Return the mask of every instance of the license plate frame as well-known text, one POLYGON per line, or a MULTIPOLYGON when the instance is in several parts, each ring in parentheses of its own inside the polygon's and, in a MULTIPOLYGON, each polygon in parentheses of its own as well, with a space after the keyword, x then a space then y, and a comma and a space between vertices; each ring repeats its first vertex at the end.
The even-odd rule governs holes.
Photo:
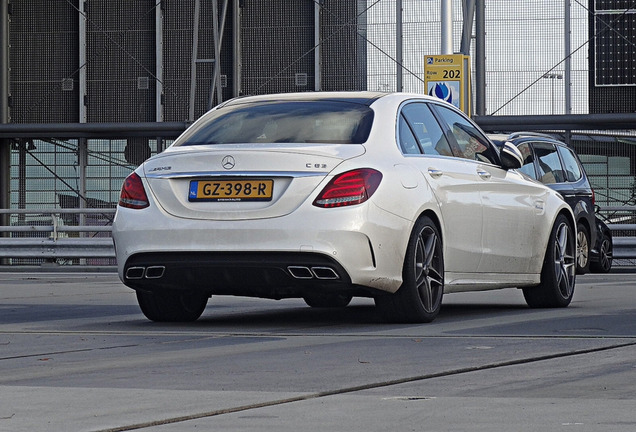
POLYGON ((193 202, 248 202, 271 201, 273 197, 273 191, 274 179, 198 179, 190 181, 188 193, 188 201, 193 202))

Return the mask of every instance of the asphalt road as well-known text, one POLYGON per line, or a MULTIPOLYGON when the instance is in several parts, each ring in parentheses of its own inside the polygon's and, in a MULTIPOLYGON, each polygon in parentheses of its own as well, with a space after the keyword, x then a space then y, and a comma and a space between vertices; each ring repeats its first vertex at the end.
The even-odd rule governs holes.
POLYGON ((527 308, 519 290, 446 295, 439 319, 427 325, 390 325, 380 321, 370 300, 359 299, 343 310, 312 310, 299 300, 278 301, 214 296, 201 319, 194 324, 158 324, 147 321, 138 310, 134 294, 109 273, 0 273, 0 431, 268 431, 507 431, 636 431, 636 273, 579 276, 573 302, 568 309, 534 310, 527 308))

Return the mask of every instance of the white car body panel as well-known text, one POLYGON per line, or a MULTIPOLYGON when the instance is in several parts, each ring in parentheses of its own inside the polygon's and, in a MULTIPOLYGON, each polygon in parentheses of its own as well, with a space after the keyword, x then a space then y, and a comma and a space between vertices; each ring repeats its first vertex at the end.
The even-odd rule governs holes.
POLYGON ((228 145, 171 147, 165 152, 149 160, 143 168, 149 183, 150 190, 162 207, 169 213, 177 217, 222 220, 276 217, 290 213, 298 207, 326 176, 331 171, 344 160, 364 154, 365 148, 361 145, 339 146, 328 145, 294 146, 268 145, 255 149, 247 150, 228 145), (260 177, 275 179, 274 198, 270 201, 242 202, 238 205, 234 202, 188 202, 188 191, 191 180, 225 176, 260 177), (231 171, 223 168, 223 158, 231 154, 235 165, 231 171), (279 200, 284 194, 285 200, 279 200))

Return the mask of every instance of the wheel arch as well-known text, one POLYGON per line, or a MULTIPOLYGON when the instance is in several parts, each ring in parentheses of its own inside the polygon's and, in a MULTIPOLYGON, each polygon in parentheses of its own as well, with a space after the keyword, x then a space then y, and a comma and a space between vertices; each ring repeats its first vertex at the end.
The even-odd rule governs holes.
MULTIPOLYGON (((555 216, 555 220, 561 214, 566 216, 566 217, 569 221, 574 232, 576 232, 577 223, 578 223, 571 210, 569 207, 563 207, 555 216)), ((585 221, 586 228, 587 228, 589 233, 590 228, 587 223, 587 221, 585 221)), ((580 218, 583 220, 584 222, 584 218, 580 218)))
POLYGON ((592 228, 589 223, 587 219, 583 217, 582 217, 577 220, 577 227, 579 223, 580 224, 584 226, 588 231, 588 233, 591 233, 592 228))
POLYGON ((438 230, 441 237, 442 242, 444 242, 444 232, 443 225, 439 217, 436 212, 431 209, 426 209, 420 213, 418 217, 414 221, 411 230, 412 231, 416 224, 418 220, 419 220, 423 217, 428 217, 436 226, 438 230))

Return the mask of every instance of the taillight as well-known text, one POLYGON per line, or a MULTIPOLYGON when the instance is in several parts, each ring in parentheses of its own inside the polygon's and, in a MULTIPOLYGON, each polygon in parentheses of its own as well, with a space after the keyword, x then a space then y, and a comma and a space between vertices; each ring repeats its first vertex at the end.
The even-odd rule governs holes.
POLYGON ((144 188, 141 178, 134 172, 126 178, 122 187, 119 202, 119 206, 134 209, 142 209, 149 206, 149 201, 144 188))
POLYGON ((369 199, 377 189, 382 178, 382 174, 378 171, 368 168, 349 171, 338 175, 331 180, 314 201, 312 205, 325 208, 340 207, 362 203, 369 199))

